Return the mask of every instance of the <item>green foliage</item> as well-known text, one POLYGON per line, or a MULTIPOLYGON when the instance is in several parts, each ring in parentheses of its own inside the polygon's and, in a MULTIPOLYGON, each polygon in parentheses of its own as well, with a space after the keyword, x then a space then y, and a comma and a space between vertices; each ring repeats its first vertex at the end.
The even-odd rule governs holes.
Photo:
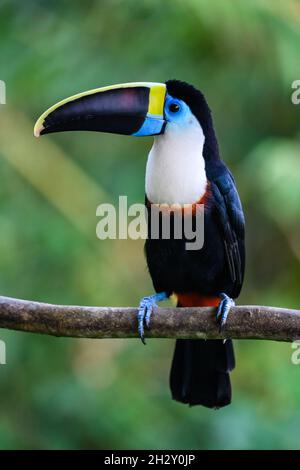
MULTIPOLYGON (((300 258, 299 241, 299 108, 291 103, 291 83, 300 77, 299 47, 300 35, 300 10, 298 1, 270 2, 247 0, 233 2, 200 0, 135 1, 116 0, 59 2, 3 0, 0 9, 0 77, 7 85, 7 106, 0 106, 0 216, 1 232, 0 255, 0 291, 5 295, 62 303, 121 305, 137 305, 139 298, 152 291, 140 241, 96 241, 96 203, 118 199, 118 194, 127 194, 132 202, 142 201, 145 159, 151 140, 134 140, 115 136, 78 133, 50 136, 34 141, 30 131, 36 118, 50 105, 73 93, 108 84, 129 81, 163 81, 174 77, 189 81, 204 91, 212 108, 223 157, 235 174, 247 217, 247 244, 248 258, 245 285, 239 302, 299 307, 300 258), (84 192, 82 183, 68 182, 68 190, 63 191, 68 174, 65 166, 59 167, 60 178, 53 176, 50 164, 54 146, 60 153, 57 161, 71 161, 96 189, 86 193, 88 211, 81 207, 69 217, 65 210, 75 193, 84 192), (31 178, 41 161, 49 165, 34 182, 31 178)), ((149 341, 146 348, 134 340, 125 341, 57 339, 1 330, 0 338, 7 342, 7 366, 0 366, 0 448, 112 448, 228 449, 233 448, 300 448, 298 425, 300 417, 300 369, 290 363, 291 345, 250 341, 237 342, 237 367, 233 374, 234 402, 229 408, 218 411, 185 407, 169 400, 168 376, 173 346, 173 341, 149 341)))

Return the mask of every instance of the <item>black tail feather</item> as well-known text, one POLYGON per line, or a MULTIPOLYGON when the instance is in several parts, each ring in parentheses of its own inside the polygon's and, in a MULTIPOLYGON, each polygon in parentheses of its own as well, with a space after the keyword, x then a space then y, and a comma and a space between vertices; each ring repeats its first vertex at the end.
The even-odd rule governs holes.
POLYGON ((235 366, 234 354, 232 340, 226 340, 225 344, 222 340, 183 340, 179 339, 176 342, 170 377, 170 385, 173 399, 190 405, 202 405, 211 408, 219 408, 230 404, 231 400, 231 386, 229 373, 235 366))

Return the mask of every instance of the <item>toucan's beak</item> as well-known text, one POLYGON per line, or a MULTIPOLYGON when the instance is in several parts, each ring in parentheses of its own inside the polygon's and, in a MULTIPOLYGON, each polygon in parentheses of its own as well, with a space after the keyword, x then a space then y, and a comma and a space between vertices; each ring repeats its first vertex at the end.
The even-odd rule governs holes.
POLYGON ((83 130, 114 133, 118 134, 142 136, 162 134, 165 128, 164 111, 164 105, 166 93, 166 85, 158 83, 138 82, 104 87, 75 95, 60 102, 48 109, 38 120, 34 129, 34 135, 38 137, 45 134, 66 131, 83 130))

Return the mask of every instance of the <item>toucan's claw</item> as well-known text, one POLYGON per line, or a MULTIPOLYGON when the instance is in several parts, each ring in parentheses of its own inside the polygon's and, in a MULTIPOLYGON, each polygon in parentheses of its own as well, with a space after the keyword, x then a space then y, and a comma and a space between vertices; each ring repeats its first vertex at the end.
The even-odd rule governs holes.
POLYGON ((151 315, 154 307, 158 307, 157 306, 156 302, 164 300, 168 298, 167 293, 163 292, 149 296, 147 296, 141 299, 139 306, 138 315, 138 331, 141 341, 146 344, 144 336, 144 327, 149 328, 150 324, 151 315))
POLYGON ((217 320, 219 323, 219 328, 220 332, 222 331, 226 323, 227 318, 230 311, 231 307, 235 305, 235 303, 233 299, 228 296, 224 293, 220 294, 221 299, 217 312, 217 320))
POLYGON ((153 308, 153 307, 157 307, 157 305, 155 302, 152 307, 149 308, 148 306, 145 317, 145 323, 147 328, 149 328, 150 324, 150 320, 153 308))
POLYGON ((143 299, 140 303, 138 313, 138 332, 141 340, 145 345, 144 334, 144 324, 145 312, 145 308, 143 304, 143 299))

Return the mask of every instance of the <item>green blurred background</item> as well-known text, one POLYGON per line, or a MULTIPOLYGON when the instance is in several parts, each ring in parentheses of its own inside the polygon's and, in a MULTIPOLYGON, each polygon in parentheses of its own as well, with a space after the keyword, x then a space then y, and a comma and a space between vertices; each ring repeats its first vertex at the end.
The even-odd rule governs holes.
MULTIPOLYGON (((217 0, 127 1, 118 0, 86 1, 2 0, 0 10, 0 78, 7 84, 7 105, 0 106, 0 291, 4 295, 56 303, 123 306, 136 305, 141 297, 153 291, 143 255, 143 241, 100 241, 96 239, 96 206, 102 202, 117 201, 119 195, 127 194, 130 202, 143 202, 145 162, 151 139, 134 139, 94 133, 75 133, 49 136, 38 140, 31 135, 35 120, 46 108, 66 96, 95 87, 127 81, 163 81, 175 77, 191 82, 205 93, 213 111, 223 157, 235 174, 247 219, 247 267, 244 288, 239 302, 299 308, 300 258, 299 228, 300 177, 299 108, 291 103, 291 83, 300 77, 300 1, 217 0)), ((279 449, 300 448, 300 367, 291 364, 292 345, 258 341, 236 341, 237 367, 232 376, 234 394, 232 406, 218 411, 189 407, 170 401, 168 377, 174 341, 150 339, 146 348, 136 340, 89 340, 63 339, 1 330, 0 337, 7 344, 7 366, 0 366, 0 449, 83 449, 164 449, 279 449)))

